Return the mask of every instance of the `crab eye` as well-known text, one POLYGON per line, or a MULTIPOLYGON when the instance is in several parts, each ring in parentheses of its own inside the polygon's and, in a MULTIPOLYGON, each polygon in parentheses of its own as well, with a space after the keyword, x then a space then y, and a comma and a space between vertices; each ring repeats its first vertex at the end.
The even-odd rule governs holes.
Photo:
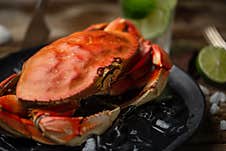
POLYGON ((104 69, 105 68, 101 67, 97 69, 97 73, 100 77, 101 76, 104 74, 104 69))

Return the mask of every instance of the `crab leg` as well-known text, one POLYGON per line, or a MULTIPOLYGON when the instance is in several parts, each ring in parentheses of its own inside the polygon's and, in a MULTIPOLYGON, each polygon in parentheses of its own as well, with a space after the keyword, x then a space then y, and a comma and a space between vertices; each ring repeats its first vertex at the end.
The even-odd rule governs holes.
MULTIPOLYGON (((11 134, 17 136, 31 138, 40 142, 47 144, 59 144, 46 137, 44 132, 39 129, 40 127, 36 125, 37 121, 46 124, 44 118, 41 120, 36 116, 46 116, 51 117, 52 121, 57 125, 52 125, 52 127, 48 127, 47 129, 51 129, 51 128, 56 127, 60 128, 61 125, 62 127, 63 128, 67 128, 66 125, 59 124, 57 123, 67 122, 71 124, 72 125, 78 125, 80 124, 75 122, 76 118, 74 118, 68 117, 74 113, 75 107, 71 105, 68 105, 63 108, 57 106, 49 107, 50 110, 38 109, 34 109, 32 110, 30 115, 31 115, 33 119, 22 118, 21 116, 26 116, 27 112, 20 103, 15 95, 7 95, 5 96, 0 97, 0 104, 1 108, 0 113, 0 127, 2 128, 11 134), (58 119, 62 119, 57 121, 56 121, 55 118, 58 119), (59 112, 54 112, 54 110, 58 111, 59 112), (63 117, 65 116, 69 116, 67 117, 63 117)), ((73 126, 71 130, 77 130, 75 126, 73 126)))
POLYGON ((9 112, 13 114, 17 114, 21 116, 27 115, 26 114, 26 112, 23 107, 20 103, 15 95, 4 95, 6 96, 1 96, 0 99, 0 111, 5 111, 9 112))
MULTIPOLYGON (((18 137, 24 137, 31 138, 40 142, 47 144, 54 144, 52 141, 45 137, 41 131, 34 125, 33 121, 28 118, 22 118, 24 117, 28 114, 27 111, 20 102, 14 94, 10 94, 10 93, 14 89, 15 84, 16 84, 18 79, 18 75, 14 74, 13 74, 5 80, 0 83, 0 93, 4 96, 0 96, 0 127, 10 134, 11 134, 18 137), (8 95, 4 95, 8 93, 9 93, 8 95)), ((68 111, 66 106, 66 108, 66 112, 59 113, 57 114, 67 115, 72 113, 73 112, 69 110, 68 111)), ((62 109, 60 109, 56 107, 52 107, 51 109, 55 109, 60 111, 62 109)))
POLYGON ((35 127, 32 121, 24 118, 22 118, 18 116, 4 111, 0 111, 0 127, 2 128, 11 134, 15 135, 13 136, 24 137, 31 138, 40 142, 47 144, 52 144, 54 143, 50 140, 44 137, 42 133, 40 132, 38 128, 35 127))
POLYGON ((6 131, 16 136, 32 138, 32 139, 48 144, 52 144, 52 142, 45 138, 40 132, 34 125, 32 121, 28 119, 22 118, 18 115, 25 115, 25 112, 22 107, 19 103, 15 95, 8 95, 0 97, 0 127, 4 129, 6 131))
POLYGON ((69 117, 55 116, 50 114, 48 115, 47 116, 46 112, 43 114, 37 114, 33 117, 35 125, 42 131, 43 135, 52 140, 57 144, 63 144, 71 146, 79 145, 86 141, 87 138, 91 135, 95 134, 99 135, 103 133, 106 129, 110 127, 118 115, 120 111, 120 107, 118 107, 110 111, 111 110, 107 110, 87 117, 69 117))
MULTIPOLYGON (((28 112, 23 106, 16 96, 12 94, 6 95, 2 94, 5 95, 0 97, 0 127, 2 128, 10 134, 13 134, 14 136, 31 138, 34 140, 47 144, 62 144, 69 145, 73 146, 81 144, 92 134, 96 134, 100 135, 111 125, 118 115, 120 110, 119 106, 112 110, 108 110, 86 117, 70 117, 78 107, 77 103, 72 104, 70 103, 63 106, 54 106, 46 108, 40 109, 32 109, 30 114, 31 118, 26 117, 28 112)), ((6 86, 13 81, 16 76, 13 75, 2 83, 0 83, 3 89, 1 90, 5 91, 11 87, 6 86)))
POLYGON ((169 72, 169 71, 163 68, 158 68, 160 69, 155 69, 152 74, 149 80, 144 88, 137 97, 136 97, 130 102, 133 102, 129 105, 141 106, 140 105, 144 104, 149 101, 154 99, 159 96, 164 89, 166 85, 169 72))
POLYGON ((1 91, 3 89, 5 85, 13 79, 17 77, 17 74, 13 74, 7 78, 0 83, 0 85, 1 91))
POLYGON ((152 62, 155 66, 155 68, 152 72, 150 78, 149 78, 147 83, 140 94, 136 99, 135 97, 134 103, 131 105, 135 105, 138 106, 143 104, 149 101, 154 99, 159 96, 165 87, 165 85, 166 85, 169 73, 170 68, 171 70, 172 65, 171 61, 170 61, 167 53, 161 48, 158 45, 154 44, 152 46, 152 62))
POLYGON ((13 91, 15 90, 13 89, 11 89, 15 87, 19 78, 19 74, 13 74, 7 78, 0 83, 0 96, 10 93, 13 91))
POLYGON ((21 115, 27 115, 23 114, 23 109, 15 95, 8 95, 0 97, 1 112, 0 110, 0 127, 7 131, 15 136, 31 138, 37 141, 47 144, 68 144, 70 145, 69 141, 72 141, 71 145, 74 145, 74 140, 76 144, 83 143, 79 141, 85 141, 85 138, 89 136, 90 131, 93 135, 92 130, 98 133, 98 129, 102 130, 101 133, 104 129, 105 131, 104 127, 109 127, 109 125, 117 116, 119 110, 108 111, 89 117, 85 118, 81 117, 69 117, 74 111, 74 106, 72 111, 69 106, 65 106, 66 111, 60 108, 55 107, 47 108, 58 111, 60 112, 55 112, 50 110, 38 109, 33 109, 31 112, 32 119, 22 118, 21 115), (80 136, 75 139, 76 136, 80 136))
POLYGON ((0 83, 0 110, 5 110, 12 113, 17 114, 24 115, 23 107, 22 106, 19 102, 16 96, 17 95, 12 94, 14 90, 14 89, 19 77, 19 75, 15 74, 13 74, 0 83))

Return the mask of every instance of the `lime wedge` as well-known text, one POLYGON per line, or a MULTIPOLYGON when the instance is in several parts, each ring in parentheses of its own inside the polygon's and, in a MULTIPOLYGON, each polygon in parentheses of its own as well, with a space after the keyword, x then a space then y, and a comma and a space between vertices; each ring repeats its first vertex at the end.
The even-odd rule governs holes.
POLYGON ((200 73, 206 75, 204 76, 211 80, 218 83, 225 83, 226 81, 226 50, 222 48, 211 46, 207 46, 200 51, 198 55, 196 64, 197 68, 200 73))
MULTIPOLYGON (((137 2, 137 4, 136 6, 130 7, 131 11, 133 9, 138 9, 143 12, 144 16, 140 15, 140 17, 134 17, 134 15, 129 11, 123 7, 122 8, 123 13, 127 18, 131 19, 141 32, 145 39, 152 39, 157 37, 161 35, 161 34, 165 32, 170 23, 173 11, 177 3, 177 0, 149 0, 152 5, 150 4, 149 5, 145 4, 147 6, 150 7, 149 11, 147 11, 148 9, 141 8, 139 9, 140 6, 142 4, 143 6, 144 5, 144 1, 143 3, 141 2, 145 0, 132 0, 137 2), (142 3, 140 4, 139 6, 138 3, 142 3)), ((128 7, 132 4, 131 3, 127 3, 125 2, 130 0, 122 0, 123 3, 122 4, 128 7)), ((142 14, 141 11, 140 14, 142 14)))

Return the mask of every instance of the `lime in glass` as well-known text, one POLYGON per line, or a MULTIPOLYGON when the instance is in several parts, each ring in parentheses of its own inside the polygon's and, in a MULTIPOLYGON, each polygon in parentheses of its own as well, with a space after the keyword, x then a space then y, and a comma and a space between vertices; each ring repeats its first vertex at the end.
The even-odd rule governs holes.
POLYGON ((169 41, 171 37, 171 33, 168 31, 170 27, 174 10, 177 3, 177 0, 121 0, 121 4, 123 16, 133 21, 138 28, 146 39, 155 40, 159 41, 159 43, 162 47, 165 44, 169 43, 169 41), (165 43, 161 44, 161 41, 165 43))

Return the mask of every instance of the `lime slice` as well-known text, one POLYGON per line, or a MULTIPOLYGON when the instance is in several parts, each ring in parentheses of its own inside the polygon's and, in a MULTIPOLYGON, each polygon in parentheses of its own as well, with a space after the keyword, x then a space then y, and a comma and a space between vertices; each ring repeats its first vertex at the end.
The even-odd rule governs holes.
POLYGON ((203 48, 199 53, 197 59, 196 65, 199 72, 203 74, 209 79, 215 82, 220 83, 225 83, 226 81, 226 50, 222 48, 211 46, 210 46, 203 48))
MULTIPOLYGON (((150 0, 152 3, 152 7, 150 7, 149 13, 145 15, 143 15, 143 18, 140 18, 130 17, 134 15, 128 15, 130 12, 125 9, 122 8, 123 13, 126 14, 125 17, 130 18, 138 28, 141 32, 145 39, 152 39, 157 37, 161 35, 161 34, 165 32, 170 23, 173 11, 177 3, 177 0, 150 0)), ((139 5, 136 5, 136 7, 134 6, 130 8, 132 9, 138 9, 139 5)), ((144 8, 139 9, 142 11, 143 10, 144 11, 143 14, 147 13, 144 8)), ((139 0, 134 0, 132 1, 137 1, 137 3, 143 3, 139 0)), ((123 5, 129 5, 132 3, 123 3, 123 5)), ((125 2, 127 1, 125 0, 121 0, 125 2)), ((148 6, 150 5, 145 5, 148 6)))

